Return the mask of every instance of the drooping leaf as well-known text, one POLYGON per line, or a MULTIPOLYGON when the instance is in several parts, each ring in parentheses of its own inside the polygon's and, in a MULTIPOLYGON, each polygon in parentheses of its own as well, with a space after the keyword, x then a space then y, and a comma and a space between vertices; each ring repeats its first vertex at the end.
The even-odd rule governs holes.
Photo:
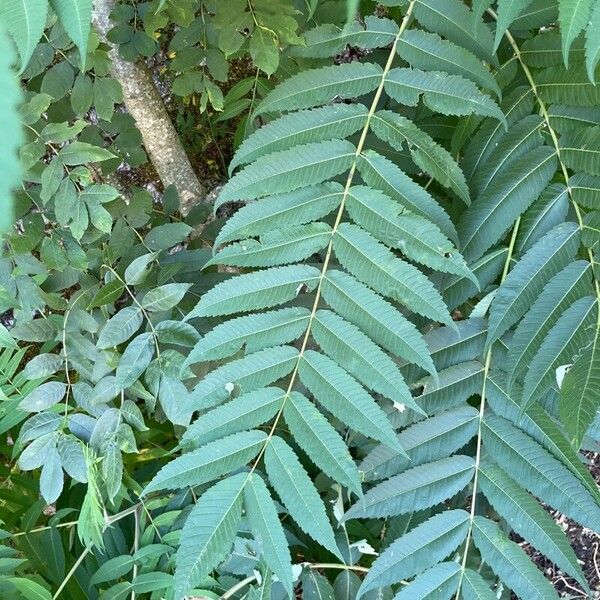
POLYGON ((327 517, 323 503, 314 486, 292 449, 280 438, 276 436, 271 438, 267 446, 264 457, 266 469, 271 483, 292 517, 305 532, 335 555, 340 556, 331 526, 327 517))
POLYGON ((298 392, 292 392, 284 407, 284 418, 294 438, 302 449, 306 452, 313 462, 335 481, 341 483, 357 494, 362 494, 359 475, 345 442, 323 415, 308 399, 298 392))
POLYGON ((488 463, 481 465, 480 476, 481 489, 494 508, 511 526, 515 531, 551 560, 564 571, 573 577, 586 588, 587 584, 584 576, 575 554, 566 537, 560 528, 538 502, 497 466, 488 463))
POLYGON ((468 484, 472 477, 475 469, 473 458, 467 456, 458 455, 428 463, 408 469, 402 473, 394 476, 371 489, 343 515, 345 520, 356 518, 379 517, 389 516, 413 512, 434 506, 454 495, 468 484))
POLYGON ((188 517, 181 534, 181 540, 176 559, 176 567, 174 579, 174 598, 180 599, 205 577, 226 557, 233 542, 242 513, 242 495, 248 476, 242 473, 223 480, 213 486, 201 496, 188 517))
POLYGON ((415 106, 422 94, 424 102, 431 110, 449 115, 462 115, 475 114, 494 117, 505 123, 505 118, 502 112, 495 102, 488 96, 480 91, 474 83, 457 75, 447 75, 443 72, 435 71, 426 72, 419 69, 404 68, 400 67, 391 70, 386 77, 385 89, 388 94, 402 104, 409 106, 415 106))
POLYGON ((568 222, 559 225, 550 231, 540 240, 517 262, 501 285, 492 302, 490 309, 489 326, 486 344, 488 346, 500 337, 524 315, 533 298, 537 298, 550 278, 555 275, 572 261, 578 249, 580 241, 579 228, 575 223, 568 222))
POLYGON ((286 537, 274 504, 266 485, 260 476, 252 474, 249 478, 244 488, 244 494, 245 506, 251 528, 255 537, 260 543, 265 560, 284 587, 290 598, 292 594, 292 567, 290 554, 286 537))
POLYGON ((600 406, 600 333, 597 328, 591 342, 576 359, 573 365, 566 375, 561 386, 559 406, 561 421, 564 425, 574 447, 579 450, 583 438, 593 421, 600 406))
POLYGON ((146 495, 153 491, 164 489, 179 489, 208 482, 218 477, 244 465, 255 457, 264 445, 267 438, 266 433, 259 431, 244 431, 210 442, 198 449, 184 454, 178 457, 164 466, 144 489, 146 495))
POLYGON ((399 447, 391 425, 385 414, 373 399, 359 383, 330 358, 312 350, 306 350, 299 365, 299 374, 302 382, 325 408, 350 427, 363 434, 395 448, 399 447))
POLYGON ((382 69, 378 64, 353 62, 339 65, 307 70, 289 78, 271 92, 264 98, 255 111, 255 115, 280 111, 287 111, 313 107, 327 103, 335 97, 342 99, 356 97, 366 94, 376 89, 380 82, 382 74, 382 69))
POLYGON ((550 583, 537 568, 522 548, 508 538, 494 522, 479 516, 474 516, 473 539, 483 558, 490 566, 509 587, 521 596, 545 600, 557 599, 558 595, 550 583))
POLYGON ((312 291, 320 275, 319 269, 306 265, 291 265, 283 267, 276 267, 253 273, 242 274, 227 280, 217 285, 204 295, 194 309, 187 315, 186 319, 204 316, 215 316, 243 312, 276 306, 294 298, 306 287, 312 291))
POLYGON ((556 380, 556 369, 563 364, 569 364, 577 349, 585 346, 594 334, 592 329, 596 326, 598 309, 596 298, 590 296, 578 299, 562 314, 548 333, 532 361, 524 378, 523 395, 521 400, 522 406, 526 407, 532 402, 541 396, 547 387, 556 380))
POLYGON ((376 559, 365 578, 357 596, 361 597, 368 591, 406 579, 436 564, 450 554, 464 539, 468 531, 469 514, 462 510, 448 510, 442 512, 419 525, 395 541, 376 559))

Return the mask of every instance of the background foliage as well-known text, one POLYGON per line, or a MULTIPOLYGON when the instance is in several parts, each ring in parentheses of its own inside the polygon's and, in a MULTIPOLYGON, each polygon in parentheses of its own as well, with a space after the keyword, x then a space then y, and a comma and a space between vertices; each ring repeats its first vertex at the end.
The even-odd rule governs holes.
POLYGON ((107 50, 90 27, 92 0, 0 1, 0 62, 3 199, 16 189, 0 219, 4 235, 0 263, 1 517, 0 595, 6 599, 239 597, 418 598, 524 598, 589 597, 599 582, 592 563, 581 565, 550 508, 583 526, 585 535, 600 531, 600 491, 584 461, 600 440, 598 231, 600 227, 600 93, 597 86, 600 2, 413 0, 339 2, 157 0, 117 5, 109 38, 126 61, 147 60, 189 152, 213 179, 227 179, 213 206, 199 205, 183 219, 175 190, 156 183, 133 119, 121 109, 121 86, 110 77, 107 50), (549 581, 524 550, 546 556, 572 588, 549 581))

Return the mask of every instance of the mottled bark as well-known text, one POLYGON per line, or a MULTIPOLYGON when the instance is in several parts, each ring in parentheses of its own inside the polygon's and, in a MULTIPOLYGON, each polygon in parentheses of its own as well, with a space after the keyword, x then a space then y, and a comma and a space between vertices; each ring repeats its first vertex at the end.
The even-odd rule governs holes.
MULTIPOLYGON (((168 114, 148 68, 144 64, 127 62, 119 55, 118 50, 111 45, 110 54, 112 76, 122 85, 125 107, 135 120, 142 137, 145 148, 164 186, 174 185, 179 193, 182 213, 187 214, 192 207, 205 199, 206 190, 197 178, 168 114)), ((94 0, 93 23, 102 40, 106 42, 106 36, 112 25, 109 16, 116 4, 116 0, 94 0)))

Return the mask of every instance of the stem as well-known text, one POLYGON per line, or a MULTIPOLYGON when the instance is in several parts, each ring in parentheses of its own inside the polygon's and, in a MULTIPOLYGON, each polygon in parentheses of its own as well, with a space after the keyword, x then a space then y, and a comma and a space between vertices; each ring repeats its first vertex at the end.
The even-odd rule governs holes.
MULTIPOLYGON (((138 551, 139 547, 139 511, 136 509, 134 512, 134 535, 133 552, 134 554, 138 551)), ((134 562, 132 574, 132 584, 137 576, 138 568, 137 562, 134 562)), ((136 600, 136 595, 134 590, 132 590, 131 595, 131 600, 136 600)))
POLYGON ((386 78, 394 59, 398 42, 410 22, 416 0, 411 0, 404 18, 401 24, 397 35, 393 43, 378 87, 376 91, 357 145, 353 163, 349 171, 338 211, 332 228, 330 240, 327 247, 322 267, 308 324, 295 365, 290 378, 282 404, 273 422, 267 438, 258 455, 250 472, 249 476, 254 472, 275 432, 284 410, 285 404, 290 395, 296 380, 299 368, 310 338, 312 326, 320 301, 322 286, 332 256, 334 239, 338 228, 341 222, 345 208, 345 204, 356 170, 357 161, 363 149, 373 115, 376 110, 383 91, 386 78))
POLYGON ((356 565, 350 565, 335 563, 311 563, 305 565, 311 569, 330 569, 349 570, 364 573, 369 573, 369 568, 356 565))
MULTIPOLYGON (((583 215, 581 209, 573 198, 568 170, 561 157, 561 151, 558 137, 552 126, 547 108, 545 103, 541 98, 531 71, 523 60, 520 50, 515 40, 508 30, 504 34, 512 48, 515 55, 523 71, 539 106, 540 113, 544 120, 553 144, 557 157, 567 188, 567 193, 575 212, 580 229, 584 230, 583 215)), ((597 301, 600 303, 600 284, 593 269, 592 269, 597 301)), ((591 250, 587 248, 587 253, 591 264, 594 265, 594 258, 591 250)), ((498 19, 496 14, 493 10, 488 9, 488 12, 494 19, 498 19)), ((599 312, 599 324, 600 322, 600 310, 599 312)))
POLYGON ((106 264, 103 264, 102 267, 110 271, 115 277, 118 280, 123 284, 127 292, 131 298, 143 315, 151 331, 157 355, 157 359, 160 361, 160 351, 157 333, 153 325, 147 312, 137 298, 128 285, 113 268, 106 264))
POLYGON ((52 600, 57 600, 70 579, 74 574, 77 569, 81 564, 87 555, 90 551, 90 547, 86 547, 82 553, 67 574, 60 585, 56 592, 52 598, 52 600))
POLYGON ((225 600, 233 596, 240 590, 251 583, 256 579, 256 575, 251 575, 237 583, 224 593, 220 596, 220 600, 225 600))
MULTIPOLYGON (((486 354, 484 365, 483 383, 480 398, 480 402, 478 418, 478 426, 475 461, 475 469, 473 481, 473 488, 469 516, 469 525, 464 547, 464 551, 462 557, 460 575, 455 600, 459 600, 472 534, 478 490, 478 480, 482 449, 482 426, 486 403, 487 383, 492 357, 492 347, 491 345, 486 354)), ((508 273, 514 250, 517 236, 521 220, 520 216, 515 223, 510 240, 508 251, 500 281, 500 286, 504 281, 508 273)))

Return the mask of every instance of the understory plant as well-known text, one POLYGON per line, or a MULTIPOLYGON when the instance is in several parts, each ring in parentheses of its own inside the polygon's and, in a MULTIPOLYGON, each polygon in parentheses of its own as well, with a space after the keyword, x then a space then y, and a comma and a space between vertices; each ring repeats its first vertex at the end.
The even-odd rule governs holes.
MULTIPOLYGON (((600 490, 585 463, 600 441, 600 2, 384 0, 380 2, 194 2, 194 0, 121 4, 109 40, 130 60, 167 51, 174 94, 223 112, 236 134, 228 178, 211 206, 198 205, 184 218, 175 189, 145 188, 131 176, 147 162, 134 122, 119 109, 119 85, 108 74, 107 46, 73 25, 86 0, 51 0, 48 20, 24 42, 21 19, 9 27, 21 61, 21 188, 14 193, 16 224, 6 227, 0 264, 1 598, 335 598, 335 599, 552 599, 562 593, 531 558, 535 551, 554 565, 580 596, 591 597, 598 581, 588 577, 556 515, 600 533, 600 490), (227 60, 242 61, 247 51, 255 69, 224 94, 227 60)), ((5 114, 12 115, 17 89, 4 58, 5 114)))

